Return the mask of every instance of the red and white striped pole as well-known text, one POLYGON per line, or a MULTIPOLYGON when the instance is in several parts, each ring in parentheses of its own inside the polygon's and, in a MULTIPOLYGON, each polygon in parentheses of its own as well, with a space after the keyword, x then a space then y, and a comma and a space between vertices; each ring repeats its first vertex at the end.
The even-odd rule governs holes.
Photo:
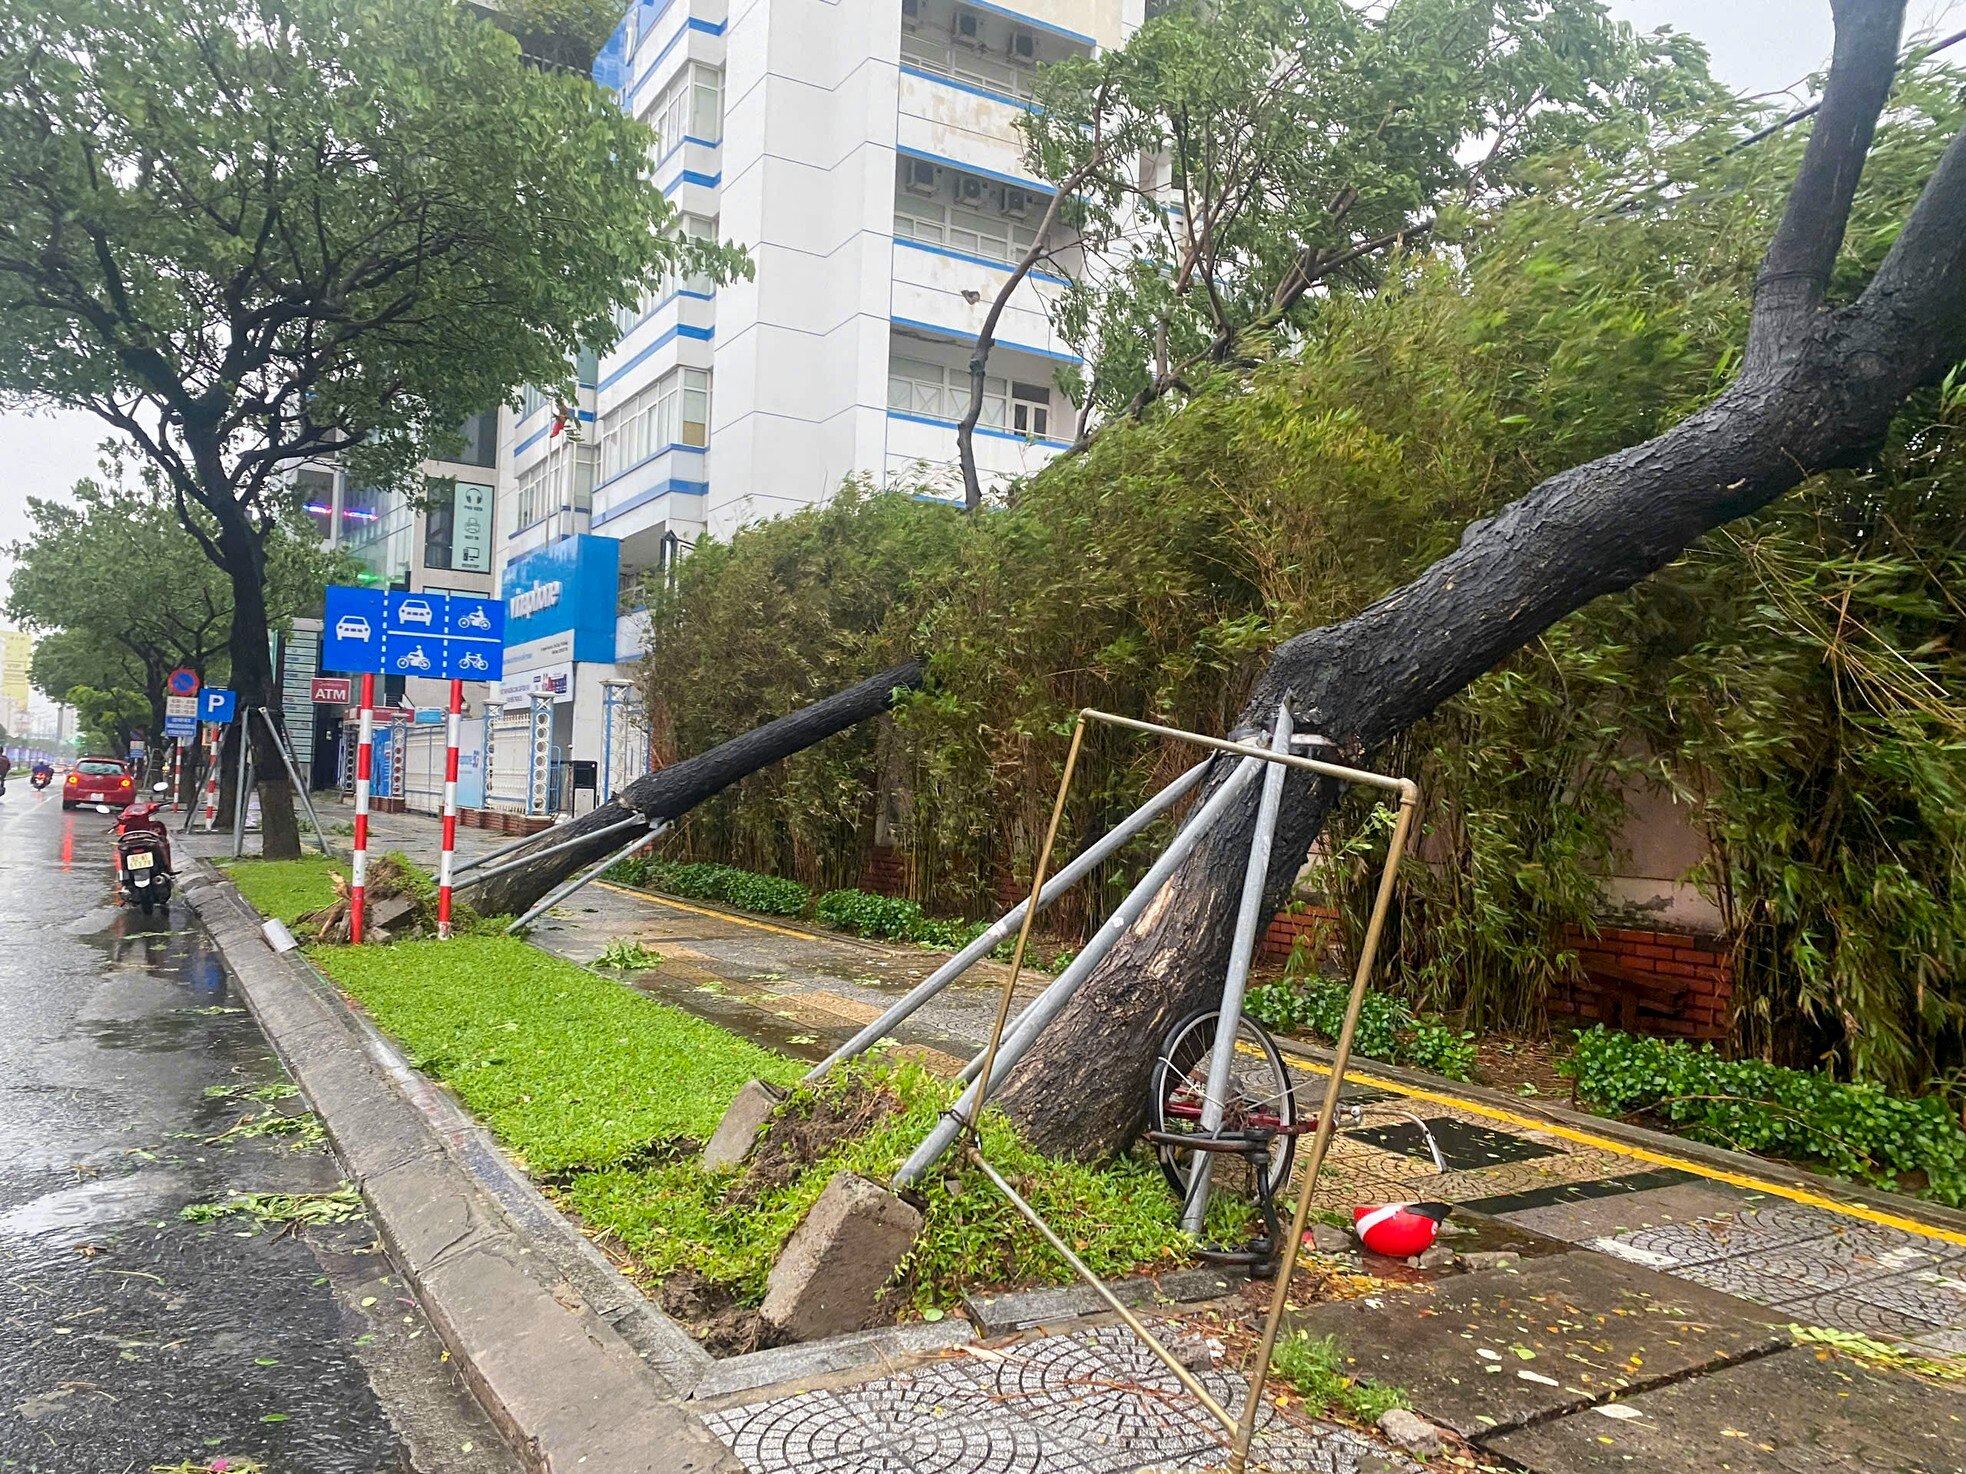
POLYGON ((441 845, 438 890, 438 936, 446 939, 452 935, 451 922, 454 854, 458 807, 457 802, 460 726, 463 681, 454 678, 449 684, 449 699, 441 845))
POLYGON ((183 752, 184 741, 181 737, 174 740, 170 777, 171 791, 171 812, 175 815, 181 808, 180 802, 183 752))
POLYGON ((351 870, 350 913, 350 943, 361 943, 363 935, 369 803, 373 759, 374 677, 372 673, 363 673, 361 683, 359 732, 356 766, 354 833, 351 870))
POLYGON ((211 833, 215 829, 219 788, 223 727, 216 722, 207 725, 209 735, 209 756, 205 787, 204 824, 206 833, 211 833))

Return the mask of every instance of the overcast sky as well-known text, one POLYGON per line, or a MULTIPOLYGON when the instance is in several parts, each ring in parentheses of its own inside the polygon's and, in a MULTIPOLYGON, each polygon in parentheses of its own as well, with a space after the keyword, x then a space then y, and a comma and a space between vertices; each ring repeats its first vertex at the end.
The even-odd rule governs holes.
MULTIPOLYGON (((1826 64, 1832 37, 1829 0, 1609 0, 1612 14, 1646 31, 1664 25, 1689 32, 1708 44, 1718 75, 1735 88, 1752 94, 1791 91, 1801 99, 1804 79, 1826 64)), ((0 414, 0 525, 8 529, 0 544, 22 534, 25 497, 56 495, 95 468, 96 449, 105 432, 91 417, 77 414, 42 415, 0 414)), ((1935 34, 1966 27, 1966 0, 1911 0, 1908 25, 1912 33, 1935 34)))

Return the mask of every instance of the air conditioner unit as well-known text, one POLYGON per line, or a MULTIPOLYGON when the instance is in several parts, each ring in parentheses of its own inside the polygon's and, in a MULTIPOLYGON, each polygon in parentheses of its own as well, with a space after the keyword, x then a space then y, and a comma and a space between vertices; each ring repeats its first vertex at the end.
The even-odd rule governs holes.
POLYGON ((1011 218, 1023 219, 1028 216, 1031 206, 1030 193, 1022 188, 1012 187, 1004 187, 1002 194, 1001 214, 1011 218))
POLYGON ((982 17, 976 11, 957 9, 952 24, 952 37, 957 43, 978 49, 982 49, 982 17))
POLYGON ((1009 44, 1009 54, 1012 60, 1027 63, 1034 63, 1037 58, 1037 44, 1035 35, 1029 31, 1018 30, 1011 33, 1009 44))
POLYGON ((963 176, 958 179, 956 185, 956 197, 959 203, 970 205, 980 205, 985 198, 986 186, 982 180, 971 176, 963 176))
POLYGON ((911 193, 924 196, 933 196, 937 189, 937 166, 928 160, 910 158, 905 161, 904 188, 911 193))

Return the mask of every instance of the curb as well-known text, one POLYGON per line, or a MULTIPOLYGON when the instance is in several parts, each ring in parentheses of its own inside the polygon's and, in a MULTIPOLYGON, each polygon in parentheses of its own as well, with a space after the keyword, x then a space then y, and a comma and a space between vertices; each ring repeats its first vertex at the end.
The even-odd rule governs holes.
MULTIPOLYGON (((1966 1234, 1966 1212, 1926 1200, 1828 1176, 1792 1164, 1723 1148, 1612 1118, 1565 1108, 1354 1054, 1347 1076, 1351 1080, 1363 1073, 1447 1097, 1453 1097, 1522 1119, 1533 1128, 1537 1123, 1601 1137, 1618 1144, 1732 1174, 1790 1187, 1825 1197, 1839 1197, 1873 1210, 1924 1223, 1949 1234, 1966 1234)), ((1326 1067, 1333 1058, 1331 1049, 1297 1037, 1278 1034, 1276 1043, 1326 1067)))
MULTIPOLYGON (((358 1187, 391 1255, 488 1414, 531 1471, 550 1474, 735 1474, 743 1467, 694 1415, 682 1408, 683 1393, 608 1318, 529 1232, 507 1215, 515 1196, 492 1195, 453 1153, 489 1146, 468 1132, 442 1132, 403 1090, 407 1067, 381 1056, 359 1021, 303 959, 272 954, 261 939, 260 919, 210 865, 198 859, 179 891, 211 934, 260 1025, 321 1121, 347 1177, 358 1187)), ((595 1284, 592 1264, 572 1266, 582 1284, 595 1284)), ((626 1322, 633 1307, 600 1301, 626 1322)), ((629 1332, 651 1330, 645 1316, 629 1332)))

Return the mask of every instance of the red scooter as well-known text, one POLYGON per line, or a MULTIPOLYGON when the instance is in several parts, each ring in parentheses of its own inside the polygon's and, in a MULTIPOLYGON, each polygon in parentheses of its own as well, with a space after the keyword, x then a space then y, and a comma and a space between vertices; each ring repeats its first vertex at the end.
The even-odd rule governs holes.
MULTIPOLYGON (((168 909, 174 885, 174 871, 167 824, 157 817, 161 807, 156 801, 139 801, 122 808, 114 827, 116 876, 124 903, 136 905, 143 914, 168 909)), ((170 784, 161 782, 153 786, 153 792, 167 792, 170 784)), ((98 812, 117 812, 106 804, 98 804, 98 812)))

